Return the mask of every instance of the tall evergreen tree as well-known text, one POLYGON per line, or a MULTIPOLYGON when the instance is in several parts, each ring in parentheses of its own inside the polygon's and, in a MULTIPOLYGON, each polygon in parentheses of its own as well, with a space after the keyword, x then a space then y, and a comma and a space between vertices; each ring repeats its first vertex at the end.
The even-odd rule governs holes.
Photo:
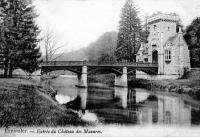
POLYGON ((35 23, 35 19, 37 16, 35 12, 34 13, 34 8, 33 6, 27 7, 27 5, 23 5, 25 6, 22 17, 23 21, 21 30, 22 42, 20 47, 18 50, 20 59, 19 57, 18 60, 18 66, 24 70, 31 73, 37 69, 39 64, 40 62, 41 64, 41 55, 39 47, 37 46, 40 39, 38 39, 38 36, 40 32, 38 27, 35 23))
POLYGON ((127 0, 123 8, 122 7, 121 19, 119 23, 119 29, 117 46, 116 51, 115 53, 118 61, 125 60, 131 62, 135 62, 136 60, 136 54, 140 46, 141 38, 141 24, 140 20, 138 16, 138 11, 136 7, 136 6, 132 0, 127 0))
POLYGON ((40 59, 41 55, 37 46, 39 40, 38 38, 39 30, 36 24, 35 23, 35 18, 37 17, 34 11, 34 7, 30 5, 30 0, 29 2, 22 0, 4 0, 6 1, 1 1, 0 5, 2 9, 1 15, 3 16, 3 23, 4 25, 3 38, 1 43, 4 43, 4 65, 5 67, 4 72, 4 76, 8 76, 8 67, 9 69, 9 76, 12 76, 13 69, 16 68, 20 68, 28 72, 33 72, 38 66, 41 61, 40 59))

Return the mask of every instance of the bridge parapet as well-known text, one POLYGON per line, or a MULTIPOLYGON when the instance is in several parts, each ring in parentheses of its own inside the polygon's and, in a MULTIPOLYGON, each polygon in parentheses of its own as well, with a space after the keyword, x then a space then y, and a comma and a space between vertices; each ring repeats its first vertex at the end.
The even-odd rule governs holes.
POLYGON ((143 67, 158 67, 158 64, 150 63, 141 63, 125 62, 103 62, 87 61, 51 61, 49 62, 44 62, 43 61, 42 66, 128 66, 143 67))

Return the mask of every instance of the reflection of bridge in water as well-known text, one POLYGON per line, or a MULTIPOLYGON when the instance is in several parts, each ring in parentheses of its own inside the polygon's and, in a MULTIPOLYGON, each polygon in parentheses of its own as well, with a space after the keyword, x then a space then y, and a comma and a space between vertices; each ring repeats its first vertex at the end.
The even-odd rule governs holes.
POLYGON ((87 87, 87 75, 91 75, 101 70, 101 72, 106 73, 114 73, 116 77, 115 78, 115 85, 122 86, 127 86, 127 75, 131 74, 132 73, 136 70, 144 71, 145 72, 149 74, 157 74, 158 69, 158 65, 157 64, 147 63, 142 63, 122 62, 104 62, 100 63, 98 62, 78 61, 55 61, 51 62, 44 62, 41 66, 41 72, 42 74, 47 73, 52 71, 63 70, 67 70, 76 73, 78 77, 79 83, 78 85, 82 87, 87 87))

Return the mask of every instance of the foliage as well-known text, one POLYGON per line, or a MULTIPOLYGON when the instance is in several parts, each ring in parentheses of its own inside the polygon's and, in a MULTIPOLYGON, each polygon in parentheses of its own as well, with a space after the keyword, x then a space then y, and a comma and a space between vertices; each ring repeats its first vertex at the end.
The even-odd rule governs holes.
POLYGON ((65 60, 74 61, 87 60, 92 61, 96 61, 100 62, 104 61, 105 62, 110 61, 112 62, 116 60, 115 54, 114 53, 116 48, 117 42, 117 32, 113 31, 111 32, 107 32, 102 35, 94 42, 90 44, 86 47, 81 48, 78 50, 63 54, 62 56, 57 59, 60 61, 67 61, 65 60))
POLYGON ((194 67, 200 67, 200 17, 197 17, 197 18, 193 20, 191 24, 188 27, 187 25, 186 31, 186 35, 185 33, 184 37, 186 41, 189 46, 190 52, 190 58, 191 66, 194 67))
POLYGON ((95 42, 91 44, 90 45, 88 48, 87 54, 88 56, 88 60, 92 61, 105 62, 113 62, 115 61, 115 57, 114 53, 116 48, 117 40, 117 33, 115 32, 107 32, 105 33, 95 42))
POLYGON ((118 36, 117 47, 116 52, 117 60, 124 60, 129 61, 131 62, 136 61, 136 55, 135 55, 139 49, 141 41, 142 41, 141 32, 142 32, 140 19, 139 19, 138 15, 138 11, 135 5, 132 0, 127 0, 123 8, 122 7, 121 19, 119 23, 119 31, 118 36))
POLYGON ((34 11, 34 7, 30 4, 30 1, 16 0, 9 0, 5 1, 1 1, 0 3, 1 11, 0 15, 2 19, 1 30, 1 35, 2 37, 0 42, 1 42, 4 59, 4 74, 5 78, 8 74, 7 73, 9 68, 9 76, 12 76, 12 72, 14 68, 21 68, 26 71, 31 73, 36 70, 40 62, 41 62, 40 57, 41 57, 40 50, 37 46, 37 45, 39 41, 38 36, 39 32, 40 32, 38 27, 35 23, 35 19, 37 16, 34 11))

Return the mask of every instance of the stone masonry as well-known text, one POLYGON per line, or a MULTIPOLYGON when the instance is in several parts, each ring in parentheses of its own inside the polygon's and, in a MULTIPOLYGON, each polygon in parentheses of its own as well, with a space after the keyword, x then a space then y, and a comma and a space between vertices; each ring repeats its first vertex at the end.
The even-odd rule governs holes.
POLYGON ((179 27, 179 31, 177 33, 177 24, 180 19, 178 15, 174 14, 169 14, 159 13, 152 16, 148 19, 148 29, 150 33, 148 39, 148 43, 144 44, 145 43, 142 43, 136 58, 138 63, 139 62, 158 63, 158 74, 163 75, 177 75, 182 76, 185 70, 190 70, 190 62, 188 46, 185 41, 183 37, 182 29, 183 28, 179 27))

